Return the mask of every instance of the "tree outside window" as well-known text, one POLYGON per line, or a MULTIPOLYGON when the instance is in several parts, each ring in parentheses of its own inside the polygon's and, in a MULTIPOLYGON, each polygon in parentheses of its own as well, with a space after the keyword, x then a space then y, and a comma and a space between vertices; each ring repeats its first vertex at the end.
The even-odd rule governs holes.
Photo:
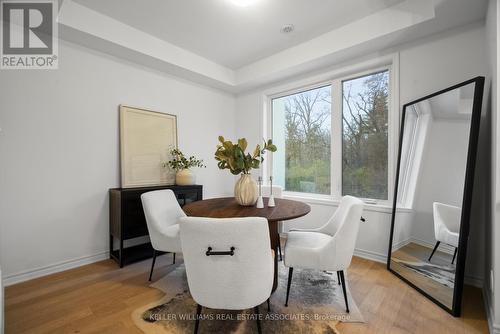
POLYGON ((342 82, 342 96, 343 100, 342 117, 343 121, 342 134, 342 194, 373 199, 388 199, 388 122, 389 72, 386 71, 342 82))
POLYGON ((288 191, 323 194, 330 194, 331 126, 331 86, 329 85, 272 100, 273 102, 273 141, 280 147, 285 147, 280 160, 279 153, 273 155, 274 179, 288 191), (280 137, 277 142, 275 137, 280 137))
POLYGON ((388 129, 389 71, 385 70, 356 78, 342 81, 336 80, 331 84, 272 99, 272 122, 273 140, 279 149, 272 157, 272 171, 276 184, 284 187, 285 191, 331 195, 351 195, 362 198, 388 200, 388 129), (338 128, 342 129, 341 133, 332 133, 332 118, 339 121, 338 128), (336 89, 342 90, 333 96, 340 96, 342 101, 332 101, 332 92, 336 89), (341 166, 341 171, 334 171, 332 176, 332 159, 339 159, 333 166, 341 166), (332 181, 340 185, 342 189, 332 189, 332 181), (341 151, 332 153, 332 147, 342 147, 341 151), (333 115, 338 110, 339 115, 333 115))

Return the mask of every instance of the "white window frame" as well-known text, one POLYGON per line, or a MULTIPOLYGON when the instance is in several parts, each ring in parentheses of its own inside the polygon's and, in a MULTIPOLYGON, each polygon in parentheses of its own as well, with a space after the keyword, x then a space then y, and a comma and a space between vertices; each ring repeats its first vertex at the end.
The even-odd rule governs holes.
MULTIPOLYGON (((380 57, 325 73, 321 75, 280 86, 265 91, 263 97, 263 117, 261 137, 266 138, 272 138, 272 100, 304 91, 330 85, 332 90, 331 95, 332 100, 331 119, 332 138, 331 157, 331 190, 329 195, 298 192, 285 191, 283 196, 313 200, 338 202, 342 196, 342 159, 337 159, 342 153, 342 82, 387 70, 389 74, 388 132, 388 200, 364 198, 365 203, 385 207, 391 206, 394 194, 394 181, 396 172, 399 129, 400 131, 399 78, 399 54, 395 54, 380 57)), ((272 154, 264 163, 263 176, 267 179, 272 173, 272 154)))

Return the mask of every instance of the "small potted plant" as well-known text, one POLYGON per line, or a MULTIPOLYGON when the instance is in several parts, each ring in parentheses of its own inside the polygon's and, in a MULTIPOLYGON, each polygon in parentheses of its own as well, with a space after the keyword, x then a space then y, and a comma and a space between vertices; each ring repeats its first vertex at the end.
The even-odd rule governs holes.
POLYGON ((165 167, 169 167, 176 171, 176 185, 191 185, 195 184, 196 180, 196 174, 190 169, 194 167, 204 168, 206 167, 201 159, 197 159, 195 156, 191 156, 188 158, 186 158, 182 151, 176 148, 170 150, 170 152, 172 159, 162 165, 165 167))
POLYGON ((225 140, 223 136, 219 136, 219 142, 215 154, 215 158, 218 162, 219 169, 229 169, 233 175, 241 175, 234 188, 235 198, 238 203, 243 206, 251 206, 255 204, 258 198, 257 185, 255 180, 253 180, 250 173, 251 169, 258 169, 263 161, 263 154, 267 151, 275 152, 277 148, 272 142, 272 140, 264 141, 263 147, 257 144, 252 154, 244 152, 248 146, 246 138, 238 139, 238 143, 233 143, 229 140, 225 140))

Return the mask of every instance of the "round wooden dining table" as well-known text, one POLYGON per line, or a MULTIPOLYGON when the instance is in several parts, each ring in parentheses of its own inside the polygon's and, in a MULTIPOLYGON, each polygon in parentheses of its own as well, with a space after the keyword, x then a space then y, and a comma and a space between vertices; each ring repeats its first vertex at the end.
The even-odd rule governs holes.
POLYGON ((254 206, 242 206, 237 203, 234 197, 228 197, 224 198, 216 198, 198 201, 187 204, 183 208, 184 212, 189 216, 216 218, 256 217, 263 217, 267 219, 270 233, 270 244, 275 253, 274 258, 274 273, 273 292, 276 290, 278 281, 278 256, 277 252, 278 248, 278 222, 298 218, 307 215, 311 209, 309 205, 303 202, 285 199, 275 199, 275 207, 268 207, 268 198, 264 197, 264 208, 257 208, 254 206))

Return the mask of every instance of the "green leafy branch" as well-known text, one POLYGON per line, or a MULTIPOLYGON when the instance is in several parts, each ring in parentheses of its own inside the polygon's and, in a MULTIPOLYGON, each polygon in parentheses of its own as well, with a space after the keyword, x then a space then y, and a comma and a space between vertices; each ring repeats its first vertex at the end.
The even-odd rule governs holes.
POLYGON ((240 138, 236 144, 229 140, 225 140, 223 136, 218 136, 219 142, 216 149, 215 156, 219 169, 229 169, 231 173, 235 175, 244 174, 249 174, 251 169, 258 169, 264 160, 263 157, 266 151, 275 152, 277 149, 270 138, 267 142, 264 140, 263 146, 257 145, 256 146, 252 153, 245 153, 248 145, 246 138, 240 138))
POLYGON ((195 167, 205 168, 205 166, 202 159, 198 159, 194 156, 190 156, 187 159, 181 150, 175 148, 170 150, 170 154, 171 154, 173 158, 167 162, 163 163, 163 167, 169 167, 177 171, 190 168, 195 167))

